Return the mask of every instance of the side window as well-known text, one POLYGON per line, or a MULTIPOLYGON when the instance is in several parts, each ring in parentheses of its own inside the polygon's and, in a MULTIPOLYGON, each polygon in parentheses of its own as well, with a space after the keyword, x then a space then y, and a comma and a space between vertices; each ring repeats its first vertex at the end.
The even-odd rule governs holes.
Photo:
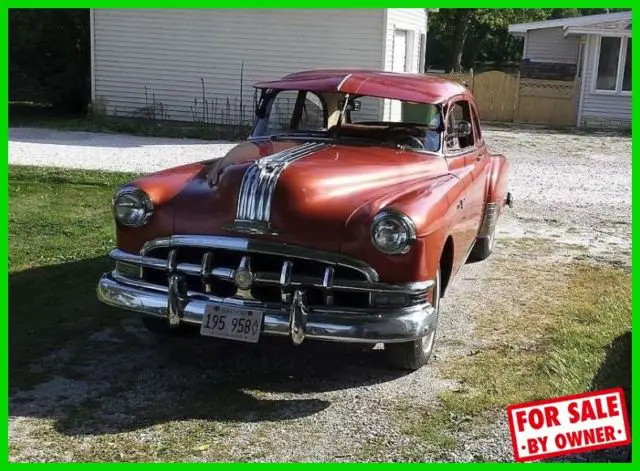
POLYGON ((326 110, 323 101, 316 95, 310 92, 288 90, 280 92, 274 98, 271 107, 265 133, 269 134, 284 133, 293 130, 320 130, 326 128, 326 110))
POLYGON ((275 133, 288 131, 290 129, 292 118, 299 92, 297 91, 282 91, 276 95, 271 106, 267 129, 268 133, 275 133))
POLYGON ((300 121, 297 129, 308 130, 318 130, 326 128, 325 108, 322 101, 316 94, 307 91, 303 106, 300 121))
POLYGON ((472 122, 473 118, 470 106, 467 101, 459 101, 450 106, 447 116, 445 131, 447 152, 460 152, 474 146, 475 142, 475 137, 472 122))

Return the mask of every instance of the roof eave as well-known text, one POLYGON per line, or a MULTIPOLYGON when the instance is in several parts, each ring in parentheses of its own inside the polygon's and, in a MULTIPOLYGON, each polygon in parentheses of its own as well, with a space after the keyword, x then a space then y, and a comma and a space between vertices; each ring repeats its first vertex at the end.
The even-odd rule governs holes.
POLYGON ((520 33, 523 35, 531 30, 544 29, 558 27, 583 27, 587 25, 603 22, 627 19, 631 19, 631 11, 620 12, 595 15, 589 15, 570 18, 564 18, 540 21, 536 22, 515 24, 509 25, 508 30, 511 34, 520 33))
POLYGON ((598 35, 613 36, 628 37, 632 37, 632 31, 624 29, 617 30, 613 30, 604 28, 583 28, 571 27, 565 29, 564 36, 573 35, 598 35))

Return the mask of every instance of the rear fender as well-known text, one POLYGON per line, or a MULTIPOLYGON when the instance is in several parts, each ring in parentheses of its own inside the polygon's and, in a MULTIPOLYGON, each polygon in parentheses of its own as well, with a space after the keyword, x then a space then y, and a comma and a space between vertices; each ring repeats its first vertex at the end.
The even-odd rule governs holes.
POLYGON ((510 165, 507 157, 501 154, 496 154, 491 156, 492 160, 491 170, 488 176, 489 181, 487 187, 488 188, 487 203, 498 203, 501 213, 504 206, 508 189, 508 177, 510 165))

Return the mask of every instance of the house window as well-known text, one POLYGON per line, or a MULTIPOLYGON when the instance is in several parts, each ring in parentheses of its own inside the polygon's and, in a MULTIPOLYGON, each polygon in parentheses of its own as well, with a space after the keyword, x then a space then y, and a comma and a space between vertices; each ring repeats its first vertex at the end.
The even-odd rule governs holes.
POLYGON ((596 67, 596 77, 595 90, 618 93, 622 91, 627 92, 631 92, 631 38, 613 37, 600 37, 598 53, 598 61, 596 67))
POLYGON ((632 46, 631 38, 629 38, 627 44, 625 56, 624 68, 622 82, 622 91, 631 91, 631 44, 632 46))

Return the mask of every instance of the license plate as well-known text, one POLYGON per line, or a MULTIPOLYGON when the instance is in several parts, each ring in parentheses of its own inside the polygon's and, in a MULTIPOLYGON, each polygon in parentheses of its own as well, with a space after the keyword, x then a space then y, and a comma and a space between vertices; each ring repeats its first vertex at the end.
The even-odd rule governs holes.
POLYGON ((262 311, 250 309, 212 305, 208 305, 205 310, 205 313, 201 327, 201 335, 242 341, 255 343, 258 342, 262 324, 263 315, 262 311))

